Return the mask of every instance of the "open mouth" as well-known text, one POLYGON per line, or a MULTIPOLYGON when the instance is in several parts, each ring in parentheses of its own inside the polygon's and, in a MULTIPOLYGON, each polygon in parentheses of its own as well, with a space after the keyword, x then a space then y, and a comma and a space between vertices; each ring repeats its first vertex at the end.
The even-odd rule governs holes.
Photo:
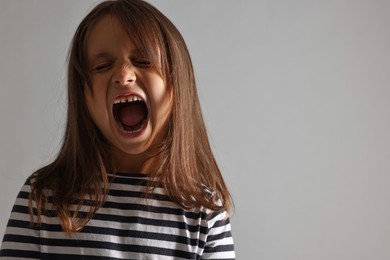
POLYGON ((132 134, 140 132, 146 126, 148 115, 148 110, 144 100, 137 96, 133 95, 132 96, 126 97, 119 99, 115 100, 113 107, 113 114, 116 122, 119 127, 127 133, 132 134))

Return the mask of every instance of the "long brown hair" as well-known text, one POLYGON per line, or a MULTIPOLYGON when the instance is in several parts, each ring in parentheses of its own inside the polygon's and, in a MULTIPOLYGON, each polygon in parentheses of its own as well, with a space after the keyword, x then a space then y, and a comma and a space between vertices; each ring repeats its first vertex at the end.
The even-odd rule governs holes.
POLYGON ((100 3, 82 21, 76 31, 69 54, 68 77, 68 103, 66 131, 60 151, 52 163, 40 169, 32 175, 32 191, 30 197, 30 206, 32 221, 35 213, 38 217, 37 224, 41 224, 42 216, 47 213, 49 199, 52 204, 64 231, 68 234, 81 230, 105 201, 109 188, 108 172, 114 171, 110 154, 110 145, 91 119, 86 104, 84 91, 90 84, 86 53, 86 42, 87 34, 96 22, 104 16, 109 14, 118 18, 136 46, 147 52, 158 53, 160 62, 158 68, 172 94, 173 99, 172 110, 163 133, 164 137, 155 157, 155 170, 149 173, 151 178, 145 194, 150 193, 156 185, 164 185, 171 199, 184 208, 190 209, 202 206, 214 210, 231 210, 232 201, 209 144, 208 137, 200 107, 191 59, 185 43, 181 35, 174 25, 159 11, 151 5, 141 0, 112 0, 100 3), (86 203, 89 207, 89 212, 81 216, 80 209, 86 203), (36 204, 37 212, 33 212, 33 203, 36 204), (210 190, 214 192, 210 197, 210 190))

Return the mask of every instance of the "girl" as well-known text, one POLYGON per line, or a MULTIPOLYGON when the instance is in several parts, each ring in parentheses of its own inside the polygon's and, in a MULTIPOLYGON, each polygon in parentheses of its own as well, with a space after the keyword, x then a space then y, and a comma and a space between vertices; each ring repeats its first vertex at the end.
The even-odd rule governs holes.
POLYGON ((235 255, 228 215, 231 205, 230 196, 212 153, 201 114, 190 56, 182 37, 173 24, 153 6, 140 0, 119 0, 101 2, 86 16, 77 29, 70 49, 68 72, 68 101, 67 124, 62 146, 58 155, 52 163, 38 170, 26 182, 18 196, 9 221, 3 241, 0 255, 5 258, 70 259, 234 259, 235 255))

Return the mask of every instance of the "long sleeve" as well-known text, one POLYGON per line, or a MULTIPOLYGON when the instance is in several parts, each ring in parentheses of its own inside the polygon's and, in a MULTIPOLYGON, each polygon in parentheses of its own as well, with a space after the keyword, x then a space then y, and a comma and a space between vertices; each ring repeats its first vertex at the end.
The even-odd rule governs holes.
POLYGON ((209 221, 209 230, 208 235, 203 254, 202 255, 202 259, 235 259, 235 252, 233 239, 231 231, 230 219, 225 211, 214 214, 216 215, 211 219, 209 221))
POLYGON ((30 224, 29 203, 29 198, 30 188, 29 181, 27 181, 22 188, 18 195, 10 216, 1 246, 0 257, 2 259, 40 259, 40 243, 39 230, 32 228, 30 224))

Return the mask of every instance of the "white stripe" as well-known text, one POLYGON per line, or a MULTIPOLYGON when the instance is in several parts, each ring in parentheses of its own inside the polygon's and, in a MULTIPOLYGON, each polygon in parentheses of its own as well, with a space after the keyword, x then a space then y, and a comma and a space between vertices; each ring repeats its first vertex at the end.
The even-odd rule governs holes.
POLYGON ((30 244, 17 242, 3 242, 2 245, 2 249, 12 250, 16 250, 29 251, 39 252, 39 246, 34 244, 30 244))

